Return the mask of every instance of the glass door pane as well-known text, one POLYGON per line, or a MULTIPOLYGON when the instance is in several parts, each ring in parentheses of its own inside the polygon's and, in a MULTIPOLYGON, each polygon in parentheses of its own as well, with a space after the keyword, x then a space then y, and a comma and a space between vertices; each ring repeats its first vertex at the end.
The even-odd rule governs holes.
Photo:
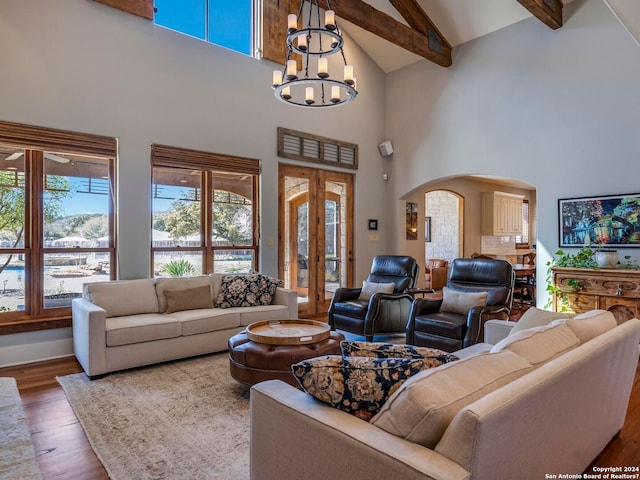
POLYGON ((297 260, 294 267, 296 272, 295 279, 295 287, 301 296, 308 297, 309 279, 309 248, 308 233, 309 203, 307 201, 300 204, 296 205, 294 213, 295 217, 292 224, 295 229, 293 239, 293 251, 297 260))
POLYGON ((343 204, 339 191, 344 191, 344 185, 337 184, 333 182, 326 182, 325 195, 325 237, 324 260, 324 301, 330 301, 336 289, 343 286, 344 276, 342 272, 342 265, 344 262, 344 250, 342 247, 344 243, 343 233, 344 229, 342 224, 343 220, 342 204, 343 204))
POLYGON ((285 276, 284 274, 285 288, 296 290, 298 296, 299 310, 306 310, 309 299, 309 264, 310 260, 309 241, 309 191, 310 183, 308 179, 289 176, 285 176, 284 181, 285 195, 284 210, 284 216, 286 220, 284 227, 285 276))
POLYGON ((350 277, 351 255, 350 243, 347 237, 351 227, 348 223, 349 218, 348 211, 350 186, 349 181, 353 178, 349 175, 328 172, 323 175, 327 178, 324 183, 324 268, 322 272, 324 289, 324 293, 319 300, 318 312, 326 312, 336 289, 348 286, 350 277))

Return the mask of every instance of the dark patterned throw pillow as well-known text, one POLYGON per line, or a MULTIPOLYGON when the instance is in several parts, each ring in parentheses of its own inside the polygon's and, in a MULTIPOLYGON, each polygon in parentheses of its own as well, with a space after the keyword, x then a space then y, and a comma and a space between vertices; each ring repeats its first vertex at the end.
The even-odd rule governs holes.
POLYGON ((423 359, 399 358, 342 357, 335 354, 302 361, 292 366, 292 372, 304 390, 319 400, 362 419, 368 421, 375 415, 390 396, 411 376, 422 370, 423 359))
POLYGON ((222 277, 220 292, 216 299, 215 308, 246 307, 264 305, 268 305, 272 303, 277 287, 281 286, 282 281, 260 274, 251 274, 247 275, 226 275, 222 277))
POLYGON ((423 369, 433 368, 459 359, 456 355, 438 349, 404 344, 394 344, 378 342, 342 341, 341 346, 342 355, 345 357, 361 357, 384 358, 407 358, 422 359, 424 362, 423 369))

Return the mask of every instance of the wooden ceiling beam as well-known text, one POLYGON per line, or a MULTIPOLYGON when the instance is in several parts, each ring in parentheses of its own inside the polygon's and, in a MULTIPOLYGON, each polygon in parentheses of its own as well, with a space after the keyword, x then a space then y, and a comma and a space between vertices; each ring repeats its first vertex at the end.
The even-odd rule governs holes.
MULTIPOLYGON (((452 64, 451 49, 449 45, 434 27, 429 30, 428 25, 426 34, 405 25, 361 0, 332 0, 331 5, 337 16, 413 53, 442 66, 447 67, 452 64)), ((418 13, 408 13, 417 25, 427 17, 425 13, 421 21, 418 13)), ((412 8, 410 1, 400 1, 401 6, 409 12, 412 8)))
POLYGON ((563 26, 563 17, 562 13, 563 9, 563 3, 559 0, 516 0, 525 8, 536 17, 552 29, 557 29, 563 26))
POLYGON ((452 48, 450 43, 446 39, 431 20, 416 0, 389 0, 392 5, 402 16, 406 20, 410 27, 428 37, 432 35, 438 35, 441 44, 445 45, 448 49, 452 48))
MULTIPOLYGON (((287 44, 287 16, 291 13, 297 13, 300 4, 298 0, 264 0, 262 14, 262 35, 261 52, 262 58, 273 61, 280 64, 284 64, 286 60, 287 44)), ((298 54, 293 57, 298 61, 298 69, 303 68, 298 54)))

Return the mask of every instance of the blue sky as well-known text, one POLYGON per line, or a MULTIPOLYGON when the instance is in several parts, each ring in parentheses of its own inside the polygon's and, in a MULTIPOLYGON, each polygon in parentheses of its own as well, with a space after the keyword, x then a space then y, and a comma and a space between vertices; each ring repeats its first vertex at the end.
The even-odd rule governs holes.
MULTIPOLYGON (((252 6, 253 0, 208 0, 209 16, 209 41, 214 43, 251 56, 252 6)), ((207 0, 154 0, 157 10, 154 23, 198 38, 205 39, 205 29, 207 5, 207 0)))
MULTIPOLYGON (((91 194, 75 191, 71 196, 63 200, 63 205, 64 215, 72 215, 88 213, 97 213, 106 214, 108 211, 108 197, 105 195, 91 194)), ((189 196, 193 193, 184 187, 178 187, 162 186, 162 195, 168 197, 174 197, 169 199, 159 198, 153 199, 153 211, 164 211, 169 210, 174 200, 185 196, 189 196)), ((74 190, 77 190, 80 180, 66 177, 75 186, 74 190)))

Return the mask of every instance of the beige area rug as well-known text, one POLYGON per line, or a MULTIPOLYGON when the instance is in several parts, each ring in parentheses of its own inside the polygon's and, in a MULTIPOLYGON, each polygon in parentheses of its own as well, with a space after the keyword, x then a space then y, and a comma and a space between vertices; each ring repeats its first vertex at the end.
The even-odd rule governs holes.
POLYGON ((1 377, 0 382, 0 480, 27 480, 40 479, 41 477, 33 445, 15 379, 10 377, 1 377))
POLYGON ((229 374, 227 353, 221 353, 111 374, 101 379, 90 381, 84 373, 56 378, 62 387, 94 450, 112 480, 150 479, 191 480, 203 479, 230 480, 249 479, 249 388, 236 383, 229 374))

